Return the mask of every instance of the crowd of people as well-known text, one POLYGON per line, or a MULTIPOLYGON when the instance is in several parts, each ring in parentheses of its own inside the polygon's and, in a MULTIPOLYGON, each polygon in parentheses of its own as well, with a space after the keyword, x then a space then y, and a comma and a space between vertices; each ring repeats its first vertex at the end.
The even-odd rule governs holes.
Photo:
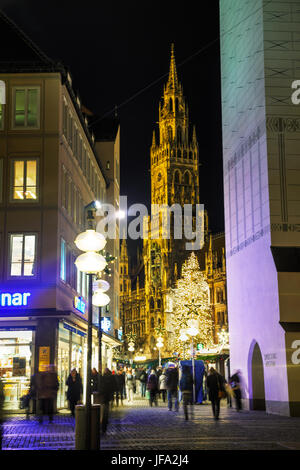
MULTIPOLYGON (((195 387, 191 366, 184 366, 180 369, 176 363, 169 363, 167 367, 147 368, 138 368, 126 367, 111 371, 106 367, 102 375, 94 368, 91 372, 91 391, 95 395, 94 402, 101 404, 102 415, 101 422, 102 433, 106 432, 109 420, 110 409, 114 406, 123 405, 125 400, 127 404, 132 404, 135 397, 147 399, 150 407, 157 406, 159 398, 169 411, 178 412, 181 403, 186 421, 193 413, 195 399, 194 395, 195 387)), ((29 418, 29 405, 32 400, 40 424, 46 415, 51 423, 53 419, 55 401, 59 387, 58 377, 54 366, 49 366, 48 370, 38 373, 31 377, 29 393, 24 397, 22 406, 29 418)), ((232 407, 232 400, 235 400, 237 412, 242 409, 242 392, 240 371, 235 372, 227 381, 212 367, 203 376, 203 399, 211 402, 213 416, 217 420, 219 419, 221 398, 226 398, 228 407, 232 407)), ((71 414, 74 418, 76 405, 82 403, 83 389, 82 377, 74 367, 66 380, 66 394, 71 414)), ((3 402, 3 386, 0 392, 0 414, 3 402)))

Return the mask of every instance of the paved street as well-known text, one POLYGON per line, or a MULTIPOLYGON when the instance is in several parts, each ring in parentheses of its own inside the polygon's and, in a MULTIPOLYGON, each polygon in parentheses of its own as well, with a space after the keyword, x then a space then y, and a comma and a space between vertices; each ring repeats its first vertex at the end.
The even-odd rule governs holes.
MULTIPOLYGON (((300 418, 290 418, 266 414, 262 412, 249 412, 245 411, 238 413, 233 409, 222 406, 219 422, 213 419, 210 404, 195 406, 194 418, 189 421, 185 421, 182 409, 178 413, 168 411, 167 407, 160 401, 158 407, 150 408, 145 400, 135 399, 134 405, 125 405, 112 412, 107 434, 101 437, 101 449, 106 450, 255 450, 300 450, 300 418)), ((3 450, 75 450, 75 421, 69 414, 60 414, 55 417, 53 424, 49 424, 47 418, 41 426, 33 416, 28 422, 23 416, 8 417, 4 426, 3 450)))

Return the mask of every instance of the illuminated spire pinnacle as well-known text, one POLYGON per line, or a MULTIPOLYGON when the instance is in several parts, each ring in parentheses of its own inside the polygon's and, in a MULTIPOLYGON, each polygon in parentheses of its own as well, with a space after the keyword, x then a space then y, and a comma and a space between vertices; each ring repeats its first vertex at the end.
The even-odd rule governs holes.
POLYGON ((174 47, 174 43, 172 43, 171 46, 171 55, 170 68, 168 81, 167 86, 167 88, 172 88, 174 92, 178 87, 178 81, 176 65, 175 58, 174 47))

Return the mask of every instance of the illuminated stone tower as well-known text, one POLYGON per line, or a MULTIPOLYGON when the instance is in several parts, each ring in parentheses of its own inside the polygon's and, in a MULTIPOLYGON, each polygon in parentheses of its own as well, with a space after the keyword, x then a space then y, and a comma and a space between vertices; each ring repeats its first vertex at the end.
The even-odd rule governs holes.
MULTIPOLYGON (((153 132, 153 139, 150 151, 151 165, 151 193, 152 217, 157 211, 156 205, 166 205, 170 207, 174 204, 182 205, 187 204, 199 204, 198 148, 195 128, 190 132, 188 108, 183 93, 182 86, 178 80, 174 52, 174 48, 172 44, 170 67, 168 81, 164 87, 162 100, 159 105, 159 133, 153 132)), ((151 225, 149 220, 148 228, 149 232, 148 239, 144 239, 144 254, 146 309, 147 313, 146 330, 149 340, 148 344, 149 352, 154 348, 156 340, 155 329, 158 325, 166 326, 167 296, 168 290, 174 283, 181 270, 182 264, 191 252, 186 250, 185 239, 175 239, 173 235, 174 222, 171 217, 170 239, 165 238, 161 228, 161 224, 151 225)))

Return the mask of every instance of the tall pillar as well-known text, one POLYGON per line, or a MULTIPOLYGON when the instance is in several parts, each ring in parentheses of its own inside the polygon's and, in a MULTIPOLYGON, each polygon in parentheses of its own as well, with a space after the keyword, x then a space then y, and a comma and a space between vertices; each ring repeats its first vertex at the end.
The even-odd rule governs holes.
POLYGON ((300 27, 300 0, 250 0, 220 0, 221 71, 222 81, 223 162, 229 328, 231 347, 231 373, 240 368, 245 386, 245 396, 250 408, 265 408, 267 412, 300 417, 300 362, 297 350, 300 339, 300 122, 299 114, 300 107, 292 103, 292 81, 300 78, 300 61, 298 39, 300 27))

